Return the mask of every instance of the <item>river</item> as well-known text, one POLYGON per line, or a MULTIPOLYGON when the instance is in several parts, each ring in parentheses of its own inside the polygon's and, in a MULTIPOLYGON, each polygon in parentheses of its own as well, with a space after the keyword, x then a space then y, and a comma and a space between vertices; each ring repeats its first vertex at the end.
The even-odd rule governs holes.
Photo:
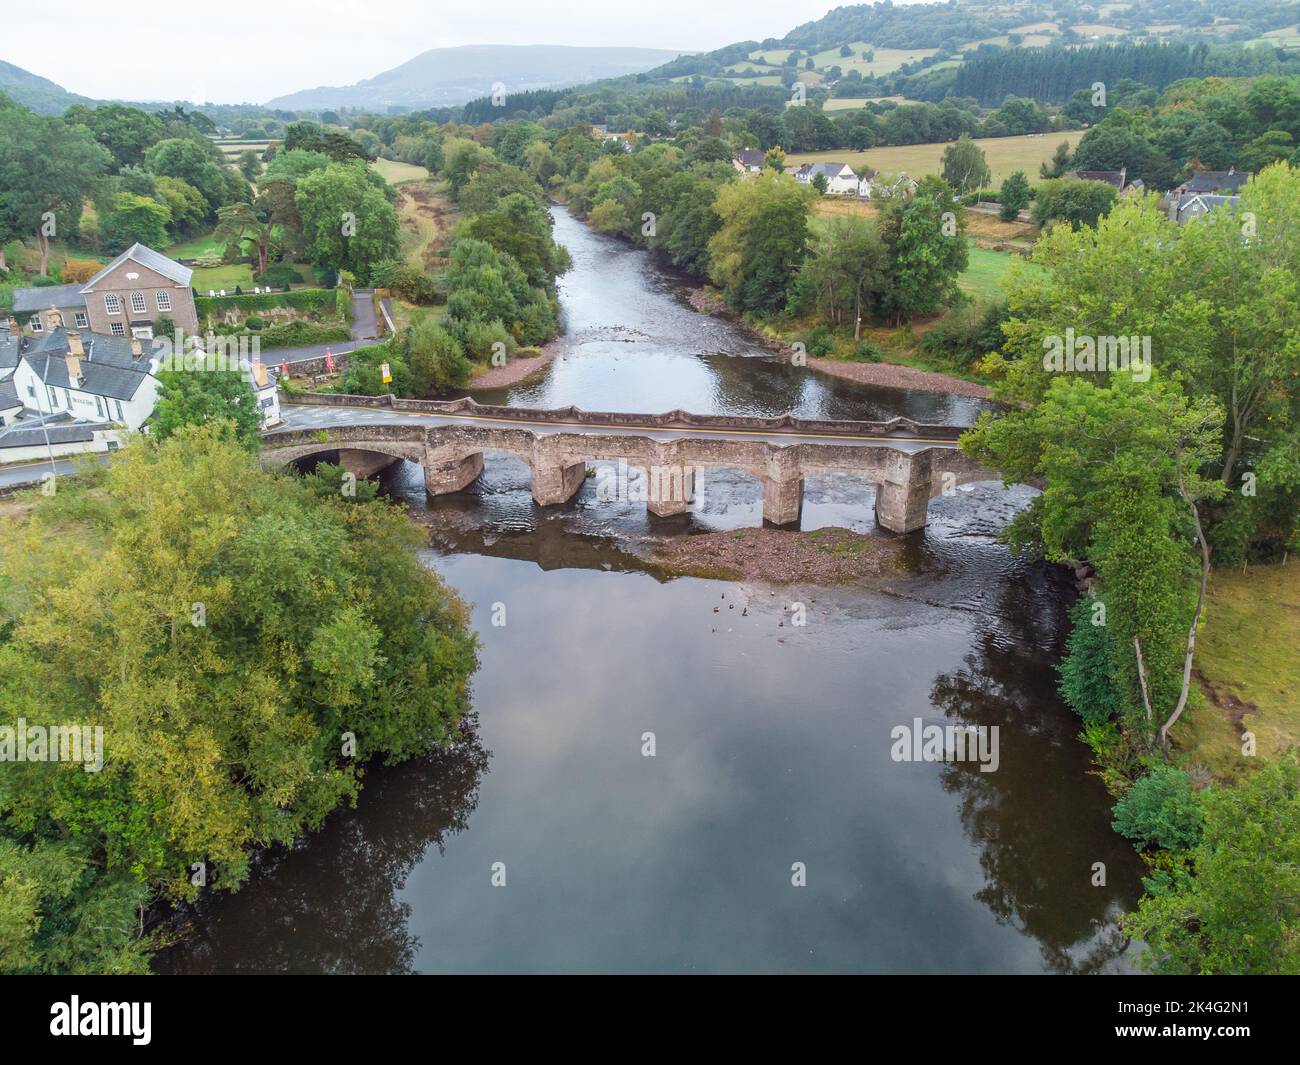
MULTIPOLYGON (((994 536, 1030 493, 979 484, 933 502, 929 527, 904 539, 905 573, 832 589, 667 577, 646 560, 647 540, 759 524, 762 492, 743 474, 709 470, 703 509, 671 519, 651 518, 640 503, 601 502, 590 480, 570 504, 542 511, 532 505, 526 466, 494 456, 470 491, 426 504, 416 468, 395 466, 384 482, 431 529, 429 560, 473 605, 483 661, 474 683, 475 717, 454 749, 369 774, 357 809, 339 811, 308 842, 263 854, 246 888, 200 905, 194 939, 157 957, 158 972, 1127 972, 1133 963, 1115 921, 1139 896, 1140 862, 1109 824, 1109 800, 1078 737, 1079 725, 1054 692, 1071 588, 1058 570, 1013 558, 994 536), (975 762, 895 762, 890 731, 915 722, 998 727, 998 768, 984 773, 975 762)), ((861 387, 773 361, 729 324, 697 313, 679 297, 680 280, 635 249, 598 235, 557 210, 557 234, 575 260, 561 287, 568 331, 563 352, 542 376, 491 398, 530 405, 733 413, 972 420, 980 407, 971 400, 861 387)), ((808 480, 802 524, 874 531, 871 488, 846 475, 808 480)))

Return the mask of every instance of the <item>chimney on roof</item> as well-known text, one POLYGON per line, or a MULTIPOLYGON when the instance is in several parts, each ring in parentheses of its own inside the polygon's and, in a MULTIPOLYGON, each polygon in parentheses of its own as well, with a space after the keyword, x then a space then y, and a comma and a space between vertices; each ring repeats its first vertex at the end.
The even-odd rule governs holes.
POLYGON ((76 331, 68 331, 67 336, 69 354, 80 357, 84 354, 84 349, 80 332, 76 331))
POLYGON ((130 348, 132 356, 136 358, 140 357, 142 353, 142 346, 139 338, 133 335, 130 340, 130 348))
POLYGON ((66 364, 69 383, 72 388, 79 388, 82 380, 81 363, 80 358, 76 355, 70 354, 66 356, 66 364))
POLYGON ((51 303, 48 319, 48 327, 52 330, 61 327, 63 323, 61 314, 55 306, 51 303))
POLYGON ((21 336, 21 328, 16 318, 12 317, 9 320, 9 335, 14 338, 21 336))

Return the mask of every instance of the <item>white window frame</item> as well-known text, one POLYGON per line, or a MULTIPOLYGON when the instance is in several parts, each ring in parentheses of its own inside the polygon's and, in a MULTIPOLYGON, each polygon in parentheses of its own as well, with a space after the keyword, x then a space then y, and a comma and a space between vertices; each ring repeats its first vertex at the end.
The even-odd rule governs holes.
POLYGON ((122 405, 120 400, 114 400, 113 403, 116 409, 116 418, 120 423, 125 421, 122 405))
POLYGON ((156 291, 155 298, 157 309, 161 312, 170 312, 172 308, 169 292, 164 291, 156 291))
POLYGON ((122 311, 120 298, 114 293, 106 293, 104 297, 104 301, 106 313, 110 315, 120 315, 122 311))
POLYGON ((54 386, 50 385, 47 385, 47 390, 51 414, 57 407, 57 395, 54 386))
POLYGON ((139 291, 132 291, 129 296, 130 306, 132 314, 142 314, 147 313, 147 306, 144 294, 139 291))
POLYGON ((105 409, 103 399, 96 394, 95 399, 97 414, 100 418, 105 418, 105 409))
POLYGON ((29 325, 33 333, 39 333, 44 331, 44 324, 39 313, 33 315, 29 321, 29 325))
POLYGON ((125 326, 120 322, 109 323, 112 335, 118 337, 125 337, 125 326))
POLYGON ((75 323, 78 328, 88 328, 88 315, 84 312, 74 312, 74 319, 75 323))

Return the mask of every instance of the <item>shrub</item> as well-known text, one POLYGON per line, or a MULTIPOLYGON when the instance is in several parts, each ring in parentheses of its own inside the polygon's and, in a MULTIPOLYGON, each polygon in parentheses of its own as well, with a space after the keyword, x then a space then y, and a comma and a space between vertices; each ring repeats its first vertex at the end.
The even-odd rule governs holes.
POLYGON ((89 260, 69 258, 64 265, 62 271, 62 277, 65 284, 84 282, 88 280, 102 269, 103 264, 95 260, 89 260))
POLYGON ((296 291, 277 293, 245 294, 240 296, 211 297, 201 296, 195 299, 197 313, 201 318, 233 308, 242 312, 287 308, 308 312, 322 313, 336 309, 336 296, 334 289, 301 289, 296 291))
POLYGON ((1179 853, 1193 847, 1200 841, 1204 822, 1204 811, 1199 797, 1192 789, 1190 778, 1184 770, 1168 765, 1156 767, 1151 774, 1136 781, 1125 795, 1115 804, 1113 828, 1135 842, 1139 850, 1151 844, 1179 853))
POLYGON ((292 284, 300 282, 301 278, 297 270, 290 266, 282 264, 268 266, 260 275, 254 274, 254 280, 259 284, 287 290, 292 284))
POLYGON ((257 316, 250 316, 245 319, 243 324, 246 328, 254 330, 259 330, 263 329, 266 323, 263 319, 257 316))
POLYGON ((465 349, 472 358, 483 360, 490 358, 494 352, 494 345, 502 344, 508 357, 518 348, 515 339, 500 321, 485 322, 471 321, 462 325, 462 338, 465 349))
POLYGON ((376 287, 386 288, 408 302, 421 305, 430 305, 437 301, 438 292, 434 279, 418 268, 392 260, 386 260, 375 267, 372 273, 373 281, 376 287))
POLYGON ((922 350, 928 355, 942 359, 959 368, 967 368, 979 358, 999 348, 1002 342, 1001 325, 1008 315, 1007 307, 1003 302, 985 307, 969 306, 952 310, 927 331, 921 341, 922 350))
POLYGON ((808 353, 815 356, 824 356, 829 354, 833 348, 834 339, 829 329, 823 325, 819 325, 808 334, 805 340, 805 346, 808 353))
POLYGON ((873 363, 881 362, 885 355, 877 346, 866 340, 861 340, 856 343, 854 350, 854 355, 857 360, 873 363))
POLYGON ((345 325, 320 325, 302 321, 292 321, 265 327, 260 332, 261 344, 262 348, 271 348, 330 343, 351 340, 351 330, 345 325))

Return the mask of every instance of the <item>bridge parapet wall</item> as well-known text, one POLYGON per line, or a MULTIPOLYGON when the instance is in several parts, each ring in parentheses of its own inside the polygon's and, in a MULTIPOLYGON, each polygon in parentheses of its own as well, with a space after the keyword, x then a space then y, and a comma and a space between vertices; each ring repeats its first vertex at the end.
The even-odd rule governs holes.
POLYGON ((679 410, 654 414, 640 413, 586 411, 574 406, 546 409, 480 404, 470 397, 449 401, 406 399, 393 396, 358 396, 328 393, 310 393, 283 397, 283 403, 368 408, 449 416, 462 416, 544 424, 567 424, 619 427, 726 429, 753 432, 809 434, 835 436, 886 435, 909 436, 944 442, 956 441, 965 427, 924 423, 901 417, 883 421, 804 419, 788 414, 771 417, 696 414, 679 410))

